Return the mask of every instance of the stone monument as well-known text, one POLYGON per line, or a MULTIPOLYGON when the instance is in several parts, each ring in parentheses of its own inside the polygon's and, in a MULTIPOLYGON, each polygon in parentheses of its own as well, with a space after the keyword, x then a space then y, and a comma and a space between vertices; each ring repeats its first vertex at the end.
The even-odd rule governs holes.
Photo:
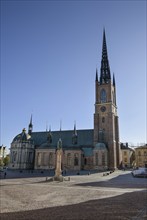
POLYGON ((61 138, 60 138, 57 144, 56 159, 56 166, 54 180, 57 181, 63 181, 64 177, 63 179, 62 173, 62 169, 61 167, 62 161, 62 157, 63 153, 62 146, 62 142, 61 138))

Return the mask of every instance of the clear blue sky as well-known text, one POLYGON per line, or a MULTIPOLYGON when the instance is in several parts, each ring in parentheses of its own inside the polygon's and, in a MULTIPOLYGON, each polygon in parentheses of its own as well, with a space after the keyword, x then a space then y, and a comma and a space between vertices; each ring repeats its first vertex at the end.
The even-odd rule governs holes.
POLYGON ((59 130, 61 119, 63 130, 73 129, 75 119, 77 124, 77 129, 88 129, 93 128, 93 120, 95 96, 95 78, 96 66, 100 70, 102 47, 102 37, 103 27, 105 27, 109 62, 110 64, 111 74, 115 73, 117 90, 117 100, 120 130, 120 141, 136 144, 146 142, 146 63, 147 59, 146 48, 146 22, 147 16, 145 0, 139 1, 60 1, 26 1, 6 1, 1 1, 1 143, 9 147, 15 135, 21 132, 24 127, 28 129, 31 114, 33 114, 33 131, 46 131, 46 123, 51 126, 51 130, 59 130))

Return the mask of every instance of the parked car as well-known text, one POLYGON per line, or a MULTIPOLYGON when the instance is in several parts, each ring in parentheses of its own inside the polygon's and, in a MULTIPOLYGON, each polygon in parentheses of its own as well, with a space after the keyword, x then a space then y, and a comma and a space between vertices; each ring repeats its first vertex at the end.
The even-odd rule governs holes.
POLYGON ((147 179, 147 168, 141 167, 137 169, 132 171, 133 178, 134 177, 146 177, 147 179))

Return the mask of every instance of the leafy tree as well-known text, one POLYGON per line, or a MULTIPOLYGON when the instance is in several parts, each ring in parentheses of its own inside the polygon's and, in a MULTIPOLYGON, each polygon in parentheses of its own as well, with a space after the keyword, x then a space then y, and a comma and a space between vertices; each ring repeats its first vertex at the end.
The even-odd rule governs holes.
POLYGON ((8 165, 10 160, 10 156, 8 154, 3 160, 4 166, 7 166, 8 165))
POLYGON ((3 167, 4 164, 2 158, 0 158, 0 167, 3 167))

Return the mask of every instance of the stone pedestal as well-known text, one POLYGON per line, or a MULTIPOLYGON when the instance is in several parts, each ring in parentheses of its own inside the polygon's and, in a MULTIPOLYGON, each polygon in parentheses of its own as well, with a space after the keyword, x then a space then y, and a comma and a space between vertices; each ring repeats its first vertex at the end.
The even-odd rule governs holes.
POLYGON ((61 167, 62 159, 62 152, 63 154, 62 148, 58 149, 57 148, 56 155, 56 168, 55 173, 54 180, 61 181, 63 181, 62 171, 61 167))

